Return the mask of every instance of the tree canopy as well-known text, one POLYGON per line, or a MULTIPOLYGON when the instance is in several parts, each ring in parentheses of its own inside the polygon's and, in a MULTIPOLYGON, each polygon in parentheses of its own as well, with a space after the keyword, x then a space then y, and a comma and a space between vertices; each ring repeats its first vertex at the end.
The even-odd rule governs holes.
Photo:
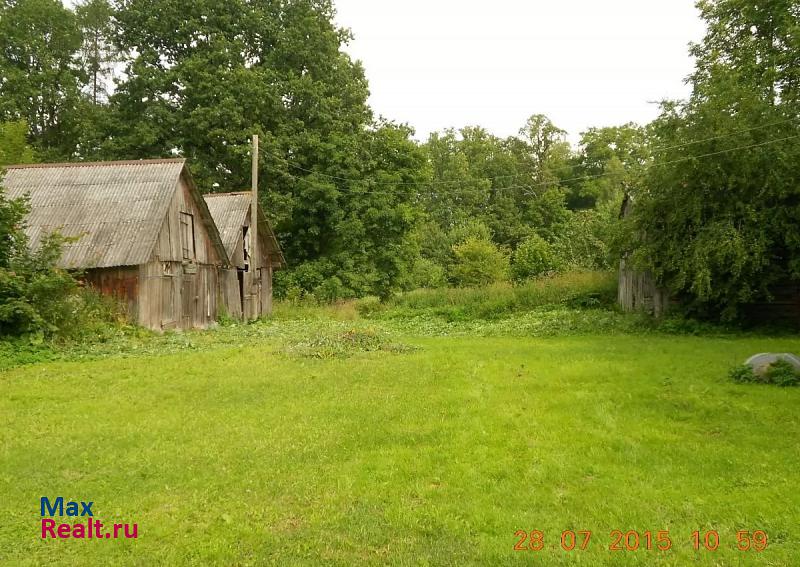
POLYGON ((640 265, 646 265, 688 305, 703 313, 735 317, 740 304, 769 298, 772 285, 800 279, 800 138, 797 134, 800 96, 797 60, 800 49, 797 2, 787 1, 764 3, 747 0, 717 0, 698 3, 709 30, 703 42, 691 48, 698 64, 691 79, 693 90, 689 101, 665 103, 662 115, 652 126, 656 151, 644 185, 638 188, 634 231, 640 240, 635 256, 640 265))
POLYGON ((329 300, 448 283, 466 285, 482 279, 464 275, 482 261, 512 268, 488 270, 496 277, 523 279, 558 269, 608 269, 624 251, 698 311, 732 317, 741 303, 768 296, 774 283, 800 280, 797 118, 800 110, 800 37, 796 1, 702 0, 697 5, 709 28, 705 39, 690 49, 697 62, 688 100, 663 102, 661 117, 647 125, 628 124, 588 128, 573 148, 564 131, 543 114, 531 114, 515 136, 501 138, 476 125, 442 130, 419 142, 410 126, 373 116, 364 69, 344 49, 352 35, 337 25, 332 0, 232 0, 228 2, 157 0, 83 0, 70 9, 56 0, 0 0, 0 161, 125 159, 185 156, 201 191, 238 191, 250 185, 250 135, 260 134, 261 198, 291 266, 276 278, 276 294, 312 294, 329 300), (634 216, 621 227, 617 212, 625 194, 634 201, 634 216))

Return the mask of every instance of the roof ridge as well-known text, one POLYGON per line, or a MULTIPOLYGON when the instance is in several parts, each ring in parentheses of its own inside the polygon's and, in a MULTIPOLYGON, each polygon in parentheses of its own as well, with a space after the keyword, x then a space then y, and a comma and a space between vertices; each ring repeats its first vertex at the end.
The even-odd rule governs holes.
POLYGON ((210 197, 229 196, 250 195, 252 191, 246 190, 248 191, 229 192, 219 193, 221 192, 211 193, 206 193, 203 195, 205 199, 206 198, 210 197))
POLYGON ((156 158, 154 159, 130 160, 100 161, 90 162, 69 162, 49 163, 27 164, 19 164, 4 166, 4 169, 22 169, 45 168, 72 167, 100 167, 104 166, 137 165, 168 164, 186 163, 186 158, 156 158))

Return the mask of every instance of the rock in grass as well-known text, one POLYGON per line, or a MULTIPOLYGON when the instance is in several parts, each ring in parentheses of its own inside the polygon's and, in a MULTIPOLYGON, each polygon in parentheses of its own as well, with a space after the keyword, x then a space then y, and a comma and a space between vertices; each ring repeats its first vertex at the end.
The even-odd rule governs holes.
POLYGON ((762 353, 751 356, 744 364, 751 367, 755 375, 762 379, 765 378, 772 364, 780 360, 784 361, 792 365, 796 372, 800 372, 800 357, 791 353, 762 353))

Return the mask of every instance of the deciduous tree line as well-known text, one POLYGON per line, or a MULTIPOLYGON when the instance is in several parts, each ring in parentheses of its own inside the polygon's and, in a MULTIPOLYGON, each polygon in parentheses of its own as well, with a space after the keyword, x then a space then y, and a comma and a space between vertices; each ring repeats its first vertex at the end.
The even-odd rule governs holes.
POLYGON ((88 0, 69 9, 56 0, 0 0, 0 119, 9 131, 25 123, 25 139, 39 161, 94 160, 185 156, 202 191, 239 191, 249 185, 249 135, 261 135, 262 200, 276 227, 290 266, 276 281, 276 292, 293 296, 312 293, 323 300, 390 292, 422 286, 481 284, 510 277, 519 280, 566 268, 611 268, 622 251, 630 251, 641 266, 652 268, 663 282, 700 309, 733 314, 740 303, 768 293, 769 285, 783 278, 800 278, 800 242, 797 227, 799 142, 788 137, 797 130, 799 48, 798 1, 710 0, 698 3, 709 30, 705 40, 691 49, 697 58, 693 94, 688 101, 664 102, 662 116, 652 124, 588 129, 574 149, 547 116, 533 115, 514 137, 499 138, 477 126, 435 133, 424 143, 415 142, 412 129, 375 116, 367 103, 368 87, 363 68, 343 51, 350 32, 336 26, 332 0, 232 0, 227 2, 160 0, 88 0), (623 224, 617 217, 625 193, 634 198, 634 215, 623 224))

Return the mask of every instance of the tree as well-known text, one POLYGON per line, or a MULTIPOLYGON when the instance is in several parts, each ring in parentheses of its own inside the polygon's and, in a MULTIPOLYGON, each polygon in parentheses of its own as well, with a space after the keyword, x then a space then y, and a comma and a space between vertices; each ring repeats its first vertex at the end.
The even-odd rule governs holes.
POLYGON ((547 116, 540 114, 531 116, 520 131, 520 137, 527 142, 528 156, 533 166, 536 182, 540 184, 557 181, 559 167, 565 164, 563 159, 569 151, 569 146, 565 140, 566 132, 553 124, 547 116))
MULTIPOLYGON (((546 238, 552 238, 558 226, 566 220, 567 212, 557 173, 562 170, 570 146, 563 140, 563 131, 555 127, 545 116, 537 115, 530 119, 519 135, 500 140, 477 126, 432 135, 425 146, 431 165, 432 182, 421 190, 420 203, 430 221, 438 225, 440 234, 447 234, 457 227, 473 221, 482 223, 488 227, 496 244, 514 249, 524 238, 536 233, 546 238)), ((450 253, 451 243, 436 256, 450 253)))
POLYGON ((431 219, 446 232, 470 219, 483 217, 486 211, 491 183, 473 171, 473 164, 464 150, 466 144, 458 139, 459 133, 450 128, 441 134, 435 133, 431 134, 426 145, 426 149, 432 172, 431 184, 421 194, 420 203, 431 219))
POLYGON ((187 157, 194 176, 202 191, 234 191, 250 185, 249 137, 254 133, 261 135, 260 172, 268 191, 262 191, 262 203, 271 216, 291 266, 276 282, 277 292, 297 285, 309 293, 333 277, 337 280, 324 288, 344 295, 385 294, 399 285, 399 276, 409 263, 408 234, 416 221, 413 186, 424 176, 423 159, 407 127, 374 120, 367 102, 368 90, 363 68, 341 49, 351 35, 335 25, 333 4, 328 0, 271 0, 177 3, 171 0, 119 0, 115 6, 120 50, 134 55, 127 61, 125 77, 110 101, 112 110, 98 156, 122 158, 180 155, 187 157), (307 267, 292 276, 301 263, 307 267))
POLYGON ((514 281, 519 282, 560 270, 561 265, 550 244, 539 235, 532 235, 523 241, 514 252, 511 267, 511 271, 514 281))
POLYGON ((75 55, 80 47, 81 38, 74 14, 57 0, 19 0, 0 4, 0 107, 0 122, 25 120, 30 128, 30 135, 35 147, 43 153, 43 157, 67 158, 74 149, 76 136, 74 114, 80 102, 81 71, 75 64, 75 55))
POLYGON ((631 231, 637 264, 653 268, 656 276, 698 313, 733 318, 740 304, 770 296, 770 287, 781 281, 800 281, 800 174, 797 167, 800 156, 800 142, 797 137, 798 95, 797 57, 800 50, 796 1, 772 1, 768 7, 754 0, 717 0, 700 2, 701 13, 708 24, 708 32, 702 43, 691 49, 697 60, 691 98, 684 103, 667 103, 652 129, 659 151, 647 177, 646 189, 636 196, 631 231))
POLYGON ((0 122, 0 167, 7 165, 29 163, 34 162, 34 152, 27 142, 28 128, 27 123, 22 120, 8 122, 0 122))
POLYGON ((488 240, 474 238, 470 238, 463 243, 453 247, 455 261, 451 268, 450 278, 456 285, 465 286, 481 286, 507 280, 509 271, 509 259, 507 253, 488 240))
POLYGON ((572 161, 574 168, 572 173, 574 180, 567 183, 569 190, 567 201, 571 209, 588 209, 604 203, 614 202, 619 206, 625 193, 641 184, 643 174, 650 161, 650 148, 646 129, 631 123, 620 126, 589 129, 581 134, 580 151, 572 161))
POLYGON ((120 54, 113 42, 115 31, 113 19, 113 9, 107 0, 87 0, 76 5, 75 12, 82 35, 82 45, 80 49, 80 62, 86 78, 90 101, 94 105, 104 102, 109 94, 108 88, 114 64, 120 61, 120 54))

